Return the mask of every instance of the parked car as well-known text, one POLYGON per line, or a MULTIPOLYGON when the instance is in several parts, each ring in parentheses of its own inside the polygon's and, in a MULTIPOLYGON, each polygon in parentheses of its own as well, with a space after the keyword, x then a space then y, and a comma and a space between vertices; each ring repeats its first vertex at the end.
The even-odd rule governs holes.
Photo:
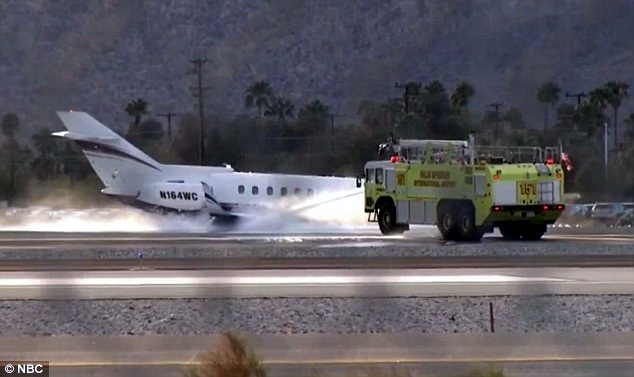
POLYGON ((614 223, 618 219, 625 214, 626 210, 624 204, 616 202, 610 203, 595 203, 590 211, 590 218, 604 223, 614 223))

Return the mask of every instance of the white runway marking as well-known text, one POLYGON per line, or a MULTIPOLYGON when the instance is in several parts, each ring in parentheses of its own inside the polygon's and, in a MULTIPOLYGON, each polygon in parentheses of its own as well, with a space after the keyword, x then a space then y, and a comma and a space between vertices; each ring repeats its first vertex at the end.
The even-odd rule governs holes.
MULTIPOLYGON (((166 286, 199 285, 217 284, 222 285, 275 285, 279 286, 288 285, 308 284, 324 286, 340 284, 380 284, 463 283, 490 283, 552 281, 568 281, 568 279, 501 275, 444 275, 432 276, 420 274, 406 274, 391 276, 382 276, 381 269, 367 275, 358 276, 332 275, 320 274, 300 276, 213 276, 199 277, 169 276, 141 276, 141 274, 152 274, 153 272, 142 272, 137 276, 132 277, 118 276, 110 276, 98 277, 90 276, 68 277, 52 277, 34 278, 12 277, 0 277, 0 286, 7 287, 14 287, 55 286, 66 285, 75 287, 86 286, 166 286)), ((126 272, 121 274, 130 274, 126 272)))
POLYGON ((634 294, 634 268, 595 268, 591 269, 569 268, 495 268, 487 269, 331 270, 233 270, 211 271, 163 271, 139 270, 104 272, 8 272, 0 274, 0 299, 48 299, 179 298, 245 298, 268 297, 440 297, 576 294, 634 294))

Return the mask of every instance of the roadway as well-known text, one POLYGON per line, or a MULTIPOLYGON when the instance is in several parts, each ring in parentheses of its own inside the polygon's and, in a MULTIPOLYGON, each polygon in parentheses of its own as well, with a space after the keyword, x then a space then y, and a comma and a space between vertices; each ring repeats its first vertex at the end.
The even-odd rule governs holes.
MULTIPOLYGON (((513 377, 557 376, 580 377, 598 376, 629 377, 634 367, 634 333, 518 334, 488 333, 466 334, 308 334, 251 336, 248 340, 257 356, 271 376, 314 376, 317 370, 322 376, 359 374, 373 367, 395 367, 402 371, 411 371, 414 376, 435 373, 445 376, 470 369, 477 365, 494 365, 513 377)), ((195 361, 194 356, 217 344, 217 336, 128 336, 110 337, 61 336, 41 338, 21 337, 0 337, 0 355, 3 360, 48 360, 51 364, 51 376, 139 376, 176 376, 185 366, 195 361)))
POLYGON ((526 295, 567 295, 634 294, 634 268, 619 267, 615 268, 492 268, 468 269, 462 268, 437 269, 384 269, 286 270, 191 270, 186 272, 169 270, 80 271, 0 272, 0 299, 158 299, 181 298, 334 297, 420 297, 526 295))

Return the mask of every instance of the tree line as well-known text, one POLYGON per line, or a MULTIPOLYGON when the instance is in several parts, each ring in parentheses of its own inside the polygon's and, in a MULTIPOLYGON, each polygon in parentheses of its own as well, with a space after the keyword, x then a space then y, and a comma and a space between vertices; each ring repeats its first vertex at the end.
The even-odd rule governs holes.
MULTIPOLYGON (((362 100, 357 109, 358 123, 335 124, 335 115, 328 105, 316 98, 299 107, 277 91, 266 81, 257 81, 244 90, 244 113, 227 118, 219 114, 205 119, 205 146, 204 164, 213 165, 228 163, 240 170, 329 175, 354 175, 360 171, 365 161, 376 158, 377 144, 391 135, 404 138, 449 139, 466 139, 469 132, 475 132, 478 144, 555 146, 561 143, 572 158, 575 169, 566 178, 567 191, 579 191, 588 198, 599 198, 606 186, 602 176, 603 136, 604 125, 608 123, 610 139, 610 161, 608 174, 610 194, 620 197, 631 197, 634 193, 634 173, 630 173, 634 164, 634 113, 619 121, 619 109, 628 96, 629 85, 621 81, 610 81, 601 86, 575 96, 578 101, 564 101, 560 87, 552 81, 540 85, 533 98, 544 106, 543 125, 527 125, 520 107, 491 104, 484 113, 470 109, 471 101, 476 94, 475 88, 467 81, 460 82, 449 91, 441 81, 435 80, 424 84, 414 81, 395 85, 403 91, 402 96, 381 101, 362 100)), ((28 199, 23 194, 29 183, 65 179, 71 186, 94 175, 85 158, 72 142, 53 137, 49 128, 43 128, 31 135, 29 145, 20 145, 17 136, 23 130, 18 115, 9 112, 2 119, 3 148, 0 154, 0 200, 28 199)), ((121 107, 130 117, 130 122, 123 136, 158 160, 166 163, 199 164, 200 119, 193 114, 179 114, 168 128, 150 109, 144 98, 136 98, 121 107)))

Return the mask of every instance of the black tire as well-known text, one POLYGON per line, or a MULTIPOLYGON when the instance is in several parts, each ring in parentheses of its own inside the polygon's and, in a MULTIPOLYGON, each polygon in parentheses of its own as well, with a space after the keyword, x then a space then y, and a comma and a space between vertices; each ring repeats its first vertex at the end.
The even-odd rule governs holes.
POLYGON ((379 227, 383 235, 401 234, 405 231, 405 227, 396 224, 396 210, 394 206, 390 203, 385 203, 380 206, 378 213, 378 219, 379 227))
POLYGON ((516 224, 509 223, 511 224, 503 224, 499 225, 499 229, 504 239, 511 240, 520 240, 522 237, 521 227, 516 224))
POLYGON ((530 224, 523 227, 522 232, 522 239, 532 241, 540 240, 547 230, 547 224, 530 224))
POLYGON ((447 204, 443 204, 438 206, 437 215, 437 227, 443 238, 443 239, 448 241, 453 240, 457 240, 459 236, 457 228, 456 217, 457 217, 454 209, 452 205, 447 204))
POLYGON ((484 232, 480 231, 475 224, 475 210, 472 205, 465 203, 460 205, 460 209, 456 220, 456 226, 458 238, 459 240, 471 242, 479 241, 483 236, 484 232))

